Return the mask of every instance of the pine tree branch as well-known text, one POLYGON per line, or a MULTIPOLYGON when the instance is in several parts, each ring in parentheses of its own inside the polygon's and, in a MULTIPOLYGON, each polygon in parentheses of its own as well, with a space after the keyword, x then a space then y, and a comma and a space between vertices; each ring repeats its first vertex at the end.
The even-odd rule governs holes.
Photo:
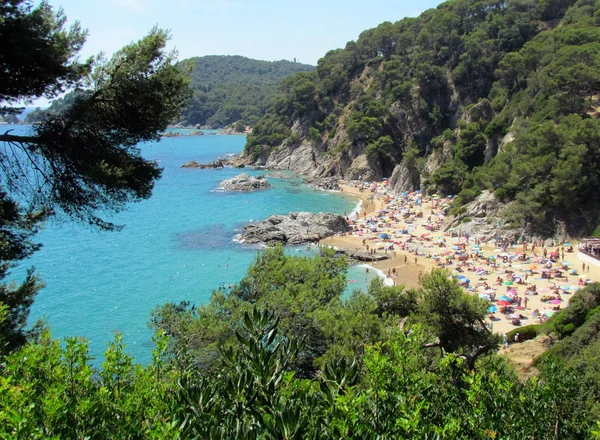
POLYGON ((34 136, 28 136, 12 135, 7 132, 0 135, 0 142, 8 142, 21 144, 30 143, 37 144, 41 142, 41 138, 34 136))

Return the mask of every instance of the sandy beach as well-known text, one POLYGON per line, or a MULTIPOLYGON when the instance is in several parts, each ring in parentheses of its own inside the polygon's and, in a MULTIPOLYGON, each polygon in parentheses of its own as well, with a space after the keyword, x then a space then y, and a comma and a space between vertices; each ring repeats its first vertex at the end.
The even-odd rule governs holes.
POLYGON ((505 333, 521 326, 542 322, 558 310, 567 306, 570 296, 587 283, 600 279, 600 267, 590 264, 579 259, 575 242, 543 248, 539 243, 532 253, 532 243, 512 245, 506 243, 482 242, 468 237, 453 236, 448 232, 442 232, 443 220, 453 200, 438 198, 421 198, 419 192, 396 197, 388 194, 385 185, 380 183, 361 189, 355 186, 343 185, 342 192, 359 198, 362 202, 360 213, 350 222, 354 232, 341 236, 333 236, 323 240, 321 244, 351 251, 374 251, 377 255, 386 254, 390 259, 365 263, 382 271, 396 285, 404 285, 408 288, 418 286, 420 274, 437 267, 445 267, 455 275, 469 294, 477 295, 490 301, 490 312, 487 322, 492 330, 499 333, 505 333), (553 255, 558 249, 558 259, 553 255), (584 263, 587 271, 582 273, 584 263), (567 252, 571 246, 574 252, 567 252), (549 258, 544 258, 544 250, 549 258))

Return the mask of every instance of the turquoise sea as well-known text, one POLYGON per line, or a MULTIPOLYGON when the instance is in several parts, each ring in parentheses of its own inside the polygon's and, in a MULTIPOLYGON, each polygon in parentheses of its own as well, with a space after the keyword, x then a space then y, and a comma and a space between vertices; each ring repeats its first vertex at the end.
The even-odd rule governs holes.
MULTIPOLYGON (((164 170, 150 199, 131 205, 123 212, 109 219, 125 226, 120 232, 103 232, 70 222, 49 222, 37 238, 44 247, 12 273, 18 280, 26 267, 34 266, 46 285, 35 300, 30 321, 44 316, 50 325, 54 337, 83 336, 89 340, 91 353, 99 361, 115 332, 122 332, 129 351, 139 363, 150 360, 151 333, 147 325, 151 312, 158 304, 187 300, 199 305, 208 301, 213 290, 221 284, 235 283, 242 277, 259 249, 235 243, 236 229, 249 221, 264 219, 270 214, 300 211, 351 213, 357 201, 335 193, 314 190, 298 180, 271 179, 274 189, 251 193, 230 193, 217 190, 219 182, 242 172, 236 169, 212 170, 182 169, 181 165, 190 160, 205 162, 241 151, 246 140, 243 136, 206 135, 195 137, 168 138, 140 146, 146 158, 157 160, 164 170)), ((350 268, 348 278, 360 281, 348 284, 349 289, 364 287, 368 281, 363 267, 350 268)), ((302 246, 288 250, 296 255, 308 255, 302 246)))

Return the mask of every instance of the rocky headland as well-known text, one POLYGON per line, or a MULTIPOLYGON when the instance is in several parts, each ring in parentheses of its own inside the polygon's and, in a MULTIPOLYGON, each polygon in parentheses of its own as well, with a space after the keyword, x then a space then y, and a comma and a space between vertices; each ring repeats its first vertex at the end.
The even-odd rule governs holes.
POLYGON ((299 244, 309 242, 315 242, 338 233, 349 232, 349 227, 348 223, 344 217, 340 215, 329 213, 322 213, 298 212, 285 215, 272 215, 263 221, 250 223, 242 228, 241 237, 242 242, 248 244, 266 243, 271 244, 279 243, 286 244, 299 244))
POLYGON ((234 191, 247 192, 259 190, 272 188, 272 186, 264 176, 251 176, 245 173, 239 175, 221 182, 219 186, 221 188, 230 191, 234 191))

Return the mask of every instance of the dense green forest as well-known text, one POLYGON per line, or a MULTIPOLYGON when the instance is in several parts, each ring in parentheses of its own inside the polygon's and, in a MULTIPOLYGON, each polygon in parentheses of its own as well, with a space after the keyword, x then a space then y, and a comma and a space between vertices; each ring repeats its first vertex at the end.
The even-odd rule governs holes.
MULTIPOLYGON (((215 291, 209 304, 196 308, 186 303, 161 306, 152 315, 156 346, 150 366, 135 365, 119 335, 108 348, 100 369, 92 368, 85 340, 70 337, 63 345, 44 333, 24 347, 2 357, 0 388, 0 436, 15 438, 213 438, 217 439, 436 438, 446 439, 501 438, 521 439, 590 438, 597 428, 599 384, 593 362, 597 358, 595 346, 575 331, 570 338, 579 337, 577 363, 555 354, 539 362, 541 376, 521 382, 506 358, 494 354, 499 342, 483 325, 488 303, 465 293, 449 274, 439 269, 422 275, 420 288, 386 287, 376 279, 366 292, 356 291, 349 297, 343 298, 347 261, 326 249, 315 259, 286 255, 282 248, 269 248, 258 256, 245 277, 229 291, 215 291)), ((577 295, 599 298, 600 287, 592 284, 577 295)), ((557 314, 559 327, 572 318, 557 314)), ((589 319, 597 323, 598 313, 589 319)))
POLYGON ((565 223, 570 234, 588 233, 597 225, 600 208, 596 195, 600 188, 600 127, 597 90, 600 84, 600 2, 593 0, 450 0, 416 17, 383 24, 362 33, 356 42, 349 42, 345 48, 328 52, 318 63, 317 70, 288 77, 283 84, 284 93, 247 139, 246 155, 262 162, 279 149, 311 148, 317 158, 315 172, 349 178, 388 178, 396 166, 404 167, 426 189, 446 194, 460 194, 454 212, 486 189, 507 205, 503 215, 511 224, 543 234, 553 234, 558 223, 565 223), (368 171, 356 170, 355 158, 365 155, 368 171), (303 123, 293 134, 291 128, 297 120, 303 123))
POLYGON ((266 113, 278 91, 277 86, 282 79, 294 73, 314 70, 313 66, 283 60, 274 62, 255 60, 240 56, 206 56, 188 59, 181 64, 191 64, 191 87, 193 91, 192 99, 182 112, 181 122, 186 125, 198 125, 214 128, 223 127, 239 121, 247 125, 253 125, 266 113))
MULTIPOLYGON (((86 341, 70 337, 63 345, 43 332, 38 339, 3 357, 0 387, 0 436, 15 438, 212 438, 219 439, 434 438, 448 439, 501 438, 522 439, 591 438, 596 427, 600 386, 594 366, 597 348, 575 331, 570 338, 579 338, 576 348, 565 338, 569 348, 580 352, 576 362, 560 356, 549 356, 539 363, 542 374, 523 383, 505 358, 494 354, 499 341, 482 325, 488 303, 465 292, 446 272, 438 270, 422 275, 420 288, 384 287, 379 279, 373 282, 367 292, 355 291, 348 299, 343 297, 347 261, 326 249, 315 259, 286 255, 281 247, 261 252, 244 278, 229 291, 215 291, 209 304, 196 308, 188 304, 168 304, 157 309, 152 317, 156 346, 150 366, 135 365, 119 335, 108 348, 100 369, 91 368, 86 341)), ((599 285, 592 285, 577 295, 598 298, 599 285)), ((564 325, 568 317, 555 324, 564 325)))
MULTIPOLYGON (((40 248, 33 240, 41 222, 58 213, 103 229, 118 228, 101 217, 122 209, 127 203, 148 198, 161 172, 156 163, 141 158, 137 143, 156 139, 184 106, 189 95, 188 79, 165 48, 169 33, 155 28, 144 38, 119 50, 110 60, 78 59, 86 34, 77 23, 66 29, 66 17, 44 2, 36 6, 25 0, 13 0, 0 7, 1 66, 0 99, 4 104, 1 114, 15 114, 17 102, 41 96, 52 99, 74 89, 63 112, 47 113, 27 136, 1 133, 0 248, 0 438, 47 439, 77 438, 98 439, 321 439, 336 438, 501 439, 600 439, 600 381, 597 373, 600 323, 600 284, 590 285, 573 295, 569 306, 542 325, 518 329, 524 337, 550 333, 557 343, 537 362, 541 374, 523 382, 508 361, 497 353, 499 339, 484 324, 488 303, 466 293, 448 271, 436 270, 421 274, 419 288, 389 287, 375 279, 367 289, 344 296, 348 261, 325 247, 314 259, 288 255, 282 247, 268 248, 256 256, 245 277, 229 289, 214 291, 209 303, 198 307, 189 303, 159 305, 150 318, 155 344, 150 365, 135 365, 119 334, 107 349, 103 362, 94 366, 85 340, 74 337, 57 342, 43 324, 27 326, 28 312, 41 285, 32 268, 21 283, 7 281, 10 269, 40 248)), ((553 140, 567 142, 561 160, 571 160, 567 152, 583 150, 580 139, 593 139, 595 120, 579 113, 544 120, 537 130, 524 131, 529 143, 509 151, 517 158, 536 161, 538 147, 552 167, 553 140)), ((302 97, 314 96, 313 73, 302 73, 282 86, 302 97)), ((394 138, 383 136, 370 146, 372 154, 394 153, 394 138)), ((269 114, 272 135, 286 138, 287 126, 279 114, 269 114)), ((593 20, 594 3, 579 3, 573 20, 593 20)), ((295 101, 292 112, 319 112, 320 101, 295 101)), ((378 101, 358 94, 367 115, 379 115, 378 101)), ((418 141, 402 157, 417 167, 422 155, 418 141)), ((370 134, 379 116, 366 116, 354 121, 370 134)), ((539 2, 535 14, 554 14, 555 2, 539 2)), ((319 143, 319 125, 311 127, 311 142, 319 143)), ((455 132, 443 134, 449 143, 460 142, 455 132)), ((524 101, 532 84, 525 80, 521 91, 524 101)), ((487 3, 480 15, 487 16, 497 3, 487 3)), ((463 130, 477 138, 479 132, 467 124, 463 130)), ((526 60, 521 68, 543 72, 526 60)), ((468 163, 456 158, 458 169, 468 163)), ((464 17, 479 17, 474 9, 464 17)), ((524 11, 533 3, 522 0, 524 11)), ((326 136, 339 130, 332 125, 326 136)))
MULTIPOLYGON (((278 85, 282 79, 294 73, 314 70, 314 66, 282 60, 274 62, 255 60, 240 56, 203 56, 182 61, 179 65, 185 69, 190 68, 192 97, 183 109, 177 122, 187 126, 199 125, 214 128, 224 127, 240 121, 240 126, 253 125, 266 113, 278 92, 278 85)), ((54 100, 50 108, 46 110, 38 109, 27 115, 25 122, 33 123, 41 119, 46 112, 59 113, 72 101, 72 95, 54 100)))

